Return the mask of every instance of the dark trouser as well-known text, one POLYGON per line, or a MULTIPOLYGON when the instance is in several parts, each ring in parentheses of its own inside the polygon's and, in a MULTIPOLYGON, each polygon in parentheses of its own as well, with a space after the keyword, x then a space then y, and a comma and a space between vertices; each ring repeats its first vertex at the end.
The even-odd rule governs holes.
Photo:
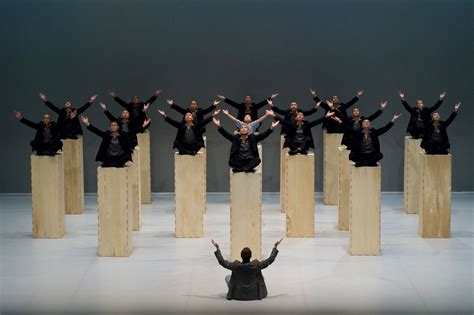
POLYGON ((309 147, 309 142, 307 138, 306 138, 302 141, 288 141, 289 154, 292 155, 299 153, 300 154, 307 154, 309 147))
POLYGON ((41 142, 37 142, 34 140, 30 142, 31 148, 35 151, 37 155, 48 155, 52 156, 55 155, 58 150, 62 149, 63 143, 60 141, 49 143, 41 142))
POLYGON ((255 167, 257 167, 261 162, 260 158, 257 155, 257 157, 246 159, 245 160, 236 158, 229 161, 229 166, 232 167, 232 171, 235 172, 253 172, 255 167))
POLYGON ((433 155, 445 155, 449 154, 448 149, 449 149, 449 145, 445 143, 433 142, 429 142, 425 144, 424 147, 426 154, 433 155))
POLYGON ((113 167, 120 168, 125 166, 125 163, 131 160, 130 155, 124 154, 118 156, 114 156, 106 155, 103 161, 101 166, 104 167, 113 167))
POLYGON ((424 129, 414 128, 413 129, 409 131, 409 133, 413 139, 422 139, 424 135, 424 129))
POLYGON ((356 163, 355 167, 370 166, 377 166, 377 162, 379 161, 383 158, 383 154, 379 152, 374 152, 372 153, 361 153, 355 156, 351 157, 352 158, 350 159, 356 163))
POLYGON ((201 144, 197 142, 190 144, 188 144, 183 142, 179 142, 175 144, 176 149, 177 148, 180 155, 196 155, 202 146, 201 144))

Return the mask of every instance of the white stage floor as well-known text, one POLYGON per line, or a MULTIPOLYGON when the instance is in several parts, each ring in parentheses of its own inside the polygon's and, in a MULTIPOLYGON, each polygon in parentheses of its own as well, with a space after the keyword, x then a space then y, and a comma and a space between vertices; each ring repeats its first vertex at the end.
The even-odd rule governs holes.
MULTIPOLYGON (((336 206, 322 206, 322 195, 316 195, 316 236, 310 239, 284 239, 277 259, 264 273, 269 293, 267 300, 249 302, 229 301, 225 300, 226 286, 223 278, 229 273, 218 264, 213 254, 212 238, 219 242, 225 258, 229 256, 229 196, 225 194, 209 194, 205 222, 205 237, 201 239, 175 239, 174 234, 174 194, 154 194, 153 204, 143 206, 143 226, 141 232, 134 232, 134 250, 130 258, 103 258, 97 256, 97 223, 96 196, 86 196, 86 210, 84 215, 66 215, 66 236, 62 239, 32 239, 31 226, 31 196, 0 196, 0 313, 102 313, 139 314, 143 313, 224 314, 251 313, 285 314, 344 313, 350 314, 391 313, 447 314, 458 313, 473 314, 474 232, 474 194, 454 194, 452 206, 452 239, 423 239, 418 236, 418 215, 406 215, 403 210, 403 196, 399 194, 382 194, 382 254, 378 257, 348 256, 348 233, 336 229, 337 211, 336 206)), ((265 194, 263 200, 263 254, 269 254, 274 242, 285 235, 285 216, 279 211, 279 194, 265 194)))

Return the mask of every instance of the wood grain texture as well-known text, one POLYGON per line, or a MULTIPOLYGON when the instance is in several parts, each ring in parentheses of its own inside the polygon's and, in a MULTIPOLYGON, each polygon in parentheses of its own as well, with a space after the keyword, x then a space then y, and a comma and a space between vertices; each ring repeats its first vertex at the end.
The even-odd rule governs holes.
POLYGON ((407 214, 418 214, 420 206, 419 203, 420 198, 419 195, 422 190, 422 157, 420 153, 423 151, 420 146, 421 142, 421 139, 413 139, 409 136, 405 136, 404 166, 404 209, 407 214))
POLYGON ((323 203, 327 205, 338 205, 338 197, 339 189, 338 191, 339 173, 339 153, 338 149, 341 143, 342 138, 343 134, 336 133, 330 134, 323 132, 323 155, 323 203))
POLYGON ((280 138, 280 209, 283 214, 286 210, 286 190, 285 192, 286 186, 286 172, 287 174, 286 165, 286 154, 288 153, 289 149, 287 148, 283 148, 284 143, 285 139, 282 135, 280 138))
POLYGON ((350 175, 351 177, 350 168, 351 162, 349 159, 349 151, 346 146, 339 146, 339 180, 338 187, 339 191, 338 202, 338 230, 349 230, 349 205, 350 195, 349 197, 350 189, 350 175))
POLYGON ((64 176, 65 204, 66 214, 82 214, 84 210, 84 177, 83 154, 83 138, 78 136, 78 139, 62 139, 63 145, 62 149, 64 164, 64 176))
POLYGON ((129 165, 129 175, 128 179, 129 185, 129 193, 130 195, 129 200, 129 204, 131 208, 133 220, 133 231, 140 231, 142 226, 141 213, 141 193, 140 186, 141 188, 140 171, 140 149, 137 145, 134 150, 132 156, 132 161, 129 165))
POLYGON ((152 204, 151 195, 151 160, 150 139, 150 135, 149 131, 145 131, 147 132, 137 134, 138 141, 138 145, 140 149, 140 168, 141 172, 140 176, 141 184, 141 200, 142 204, 152 204))

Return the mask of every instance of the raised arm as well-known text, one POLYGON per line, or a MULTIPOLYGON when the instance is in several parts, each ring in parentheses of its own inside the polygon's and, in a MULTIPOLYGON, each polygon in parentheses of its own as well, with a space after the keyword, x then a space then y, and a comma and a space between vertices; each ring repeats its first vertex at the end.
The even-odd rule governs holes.
POLYGON ((188 112, 188 110, 176 104, 172 99, 170 99, 166 100, 167 104, 171 106, 169 107, 176 111, 184 115, 188 112))
POLYGON ((105 136, 105 132, 104 132, 99 129, 95 127, 91 124, 90 123, 87 116, 81 116, 81 118, 82 122, 86 125, 88 130, 89 130, 95 134, 102 138, 105 136))
POLYGON ((286 127, 290 127, 292 124, 292 122, 290 122, 279 116, 276 116, 275 114, 274 120, 275 120, 281 123, 281 125, 285 126, 286 127))
POLYGON ((40 98, 42 99, 46 106, 56 113, 59 114, 60 114, 60 109, 50 102, 47 98, 45 94, 39 93, 40 98))
POLYGON ((120 121, 119 120, 119 119, 111 114, 110 111, 106 110, 105 109, 104 113, 109 120, 109 121, 114 122, 120 121))
POLYGON ((206 118, 201 121, 196 123, 197 126, 199 127, 203 127, 211 122, 216 115, 220 112, 220 109, 214 111, 212 115, 207 118, 206 118))
POLYGON ((115 101, 120 105, 125 108, 128 109, 128 103, 125 102, 125 101, 118 97, 114 91, 110 91, 109 94, 110 95, 113 97, 114 101, 115 101))
POLYGON ((180 123, 177 121, 167 116, 165 116, 164 120, 171 125, 176 128, 179 128, 180 127, 180 123))
POLYGON ((274 247, 270 256, 265 260, 261 261, 257 264, 260 269, 264 269, 274 262, 279 251, 278 251, 277 247, 282 241, 282 239, 279 240, 279 241, 275 243, 274 247))
POLYGON ((29 127, 37 130, 40 129, 40 125, 29 120, 21 116, 21 118, 19 118, 19 121, 29 127))
POLYGON ((444 123, 444 127, 446 128, 453 122, 456 117, 461 105, 461 103, 459 102, 454 106, 454 110, 448 118, 444 123))
POLYGON ((218 98, 225 102, 226 103, 237 109, 240 109, 241 106, 242 105, 222 95, 218 95, 218 98))
POLYGON ((354 97, 349 101, 346 103, 341 103, 340 105, 341 109, 345 110, 347 109, 353 105, 359 100, 360 96, 362 96, 363 92, 363 90, 358 90, 355 97, 354 97))
POLYGON ((368 119, 370 121, 372 121, 379 117, 383 112, 383 111, 386 107, 388 103, 387 101, 382 101, 384 102, 381 102, 379 109, 369 116, 365 118, 368 119))
POLYGON ((155 101, 156 101, 157 98, 161 92, 162 91, 158 89, 154 92, 156 93, 145 102, 143 103, 146 104, 151 104, 155 101))
POLYGON ((217 106, 220 102, 219 100, 215 100, 214 99, 213 104, 206 108, 202 109, 202 114, 205 115, 209 114, 210 113, 214 110, 215 110, 217 106))
POLYGON ((403 106, 408 112, 412 113, 413 109, 412 108, 406 101, 405 97, 405 93, 403 91, 399 91, 399 94, 401 102, 403 106))
POLYGON ((224 114, 225 115, 234 122, 237 122, 238 120, 237 118, 229 113, 228 110, 224 109, 222 111, 224 114))
POLYGON ((273 104, 273 100, 272 99, 268 99, 267 102, 271 107, 271 109, 275 112, 280 115, 286 115, 287 111, 278 107, 277 106, 273 104))
POLYGON ((255 136, 255 137, 258 143, 262 141, 270 135, 273 131, 276 126, 278 126, 280 122, 278 121, 274 121, 273 123, 272 121, 271 127, 265 131, 255 136))
POLYGON ((436 111, 441 105, 445 96, 446 96, 446 92, 444 90, 439 96, 439 98, 437 102, 433 106, 429 108, 429 111, 432 112, 436 111))
POLYGON ((225 138, 231 142, 235 141, 234 140, 234 136, 225 130, 221 125, 220 120, 214 117, 212 118, 213 122, 218 128, 218 132, 225 138))
POLYGON ((396 120, 398 120, 401 115, 402 114, 395 114, 390 122, 388 123, 383 127, 374 130, 376 134, 380 136, 381 135, 387 132, 394 124, 396 120))
POLYGON ((97 95, 93 95, 87 103, 81 107, 77 109, 77 114, 81 114, 87 110, 92 104, 96 99, 97 97, 97 95))

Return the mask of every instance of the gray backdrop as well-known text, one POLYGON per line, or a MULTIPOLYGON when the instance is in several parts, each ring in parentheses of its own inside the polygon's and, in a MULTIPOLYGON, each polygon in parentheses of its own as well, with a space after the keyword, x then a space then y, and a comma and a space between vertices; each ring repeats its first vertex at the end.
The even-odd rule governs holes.
MULTIPOLYGON (((281 93, 274 103, 285 108, 291 100, 296 100, 303 109, 314 106, 307 89, 314 87, 322 98, 339 95, 342 101, 350 99, 360 87, 366 91, 358 105, 364 114, 376 110, 380 101, 387 98, 389 106, 385 113, 375 122, 375 126, 383 126, 395 113, 402 112, 403 116, 391 131, 382 137, 383 167, 382 189, 386 191, 401 191, 403 187, 403 142, 409 115, 401 108, 397 90, 404 89, 411 104, 420 96, 427 105, 433 105, 442 89, 448 91, 447 99, 440 111, 445 118, 459 99, 465 105, 449 130, 453 156, 453 191, 474 191, 471 159, 473 155, 471 136, 473 113, 473 1, 299 1, 291 0, 269 1, 131 1, 2 0, 0 4, 1 19, 2 119, 0 134, 4 136, 1 166, 0 193, 30 192, 29 141, 34 137, 34 131, 18 123, 12 113, 13 108, 20 110, 30 119, 39 120, 41 114, 48 111, 36 95, 40 91, 45 92, 51 101, 60 106, 67 100, 80 107, 92 94, 99 94, 98 100, 87 113, 93 124, 106 129, 107 121, 99 107, 99 101, 107 103, 113 113, 119 114, 120 108, 107 93, 111 88, 127 101, 135 94, 144 99, 152 95, 156 87, 164 90, 152 109, 152 191, 169 193, 174 187, 172 143, 176 130, 165 123, 155 111, 157 107, 166 109, 165 98, 171 98, 183 105, 196 98, 205 107, 220 93, 239 101, 248 93, 258 101, 276 92, 281 93)), ((231 145, 219 135, 213 126, 208 127, 208 191, 228 191, 228 154, 231 145)), ((264 168, 263 190, 279 191, 279 130, 264 142, 263 158, 264 168)), ((87 192, 96 192, 96 164, 94 160, 99 143, 98 137, 85 130, 85 188, 87 192)), ((322 190, 322 130, 317 126, 313 131, 316 144, 317 166, 317 191, 322 190)), ((167 110, 171 117, 179 118, 178 114, 167 110)), ((221 116, 228 129, 232 125, 221 116)))

